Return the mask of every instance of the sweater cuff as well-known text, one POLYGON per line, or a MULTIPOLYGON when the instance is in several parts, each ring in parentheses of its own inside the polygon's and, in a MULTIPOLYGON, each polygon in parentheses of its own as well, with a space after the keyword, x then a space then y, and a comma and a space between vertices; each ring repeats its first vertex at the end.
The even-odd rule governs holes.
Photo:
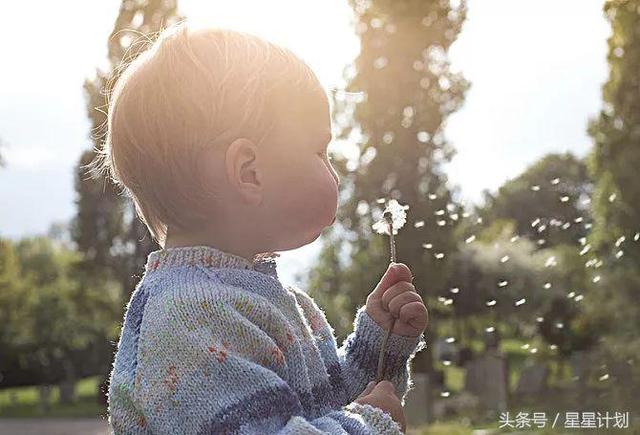
POLYGON ((355 402, 353 402, 345 407, 349 411, 360 415, 368 426, 372 429, 374 434, 387 435, 404 435, 398 423, 394 421, 390 415, 379 408, 366 404, 362 404, 355 402))
MULTIPOLYGON (((390 333, 387 343, 385 360, 384 377, 387 379, 391 379, 402 374, 406 368, 407 362, 411 356, 423 348, 426 344, 423 333, 416 337, 402 336, 394 333, 390 333)), ((366 350, 368 354, 372 356, 373 366, 377 366, 377 357, 387 331, 377 324, 373 318, 366 313, 364 305, 357 311, 354 330, 355 335, 353 345, 366 350)))

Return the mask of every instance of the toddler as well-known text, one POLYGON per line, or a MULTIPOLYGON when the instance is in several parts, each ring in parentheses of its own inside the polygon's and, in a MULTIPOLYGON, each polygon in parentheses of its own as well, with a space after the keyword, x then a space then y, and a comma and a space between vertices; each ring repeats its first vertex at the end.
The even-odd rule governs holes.
POLYGON ((162 248, 149 254, 141 280, 128 303, 111 377, 108 396, 110 426, 115 434, 398 434, 406 427, 402 406, 410 382, 409 361, 423 346, 428 311, 412 284, 412 273, 405 264, 392 264, 356 314, 353 332, 338 349, 331 326, 314 300, 296 287, 284 287, 278 280, 275 251, 290 250, 312 242, 335 220, 339 180, 327 156, 327 145, 332 140, 329 101, 316 76, 305 63, 288 50, 250 34, 217 28, 195 30, 183 22, 166 30, 124 70, 115 85, 109 102, 107 142, 93 169, 105 170, 133 201, 138 215, 162 248), (374 382, 378 355, 386 330, 395 317, 396 322, 388 341, 384 381, 374 382))

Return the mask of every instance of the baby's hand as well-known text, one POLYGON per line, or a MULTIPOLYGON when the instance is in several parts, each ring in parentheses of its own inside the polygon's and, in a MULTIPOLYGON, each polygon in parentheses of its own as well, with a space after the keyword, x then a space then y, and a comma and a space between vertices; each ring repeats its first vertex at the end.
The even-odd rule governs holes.
POLYGON ((412 274, 409 268, 403 263, 393 263, 387 270, 376 287, 367 298, 365 311, 384 329, 388 329, 395 317, 396 320, 392 333, 404 336, 418 337, 424 330, 428 322, 428 312, 421 296, 416 292, 412 282, 412 274))
POLYGON ((393 420, 401 427, 403 433, 406 429, 406 420, 400 399, 397 397, 394 385, 388 381, 382 381, 377 384, 373 381, 368 384, 366 388, 354 402, 361 404, 368 404, 382 410, 391 416, 393 420))

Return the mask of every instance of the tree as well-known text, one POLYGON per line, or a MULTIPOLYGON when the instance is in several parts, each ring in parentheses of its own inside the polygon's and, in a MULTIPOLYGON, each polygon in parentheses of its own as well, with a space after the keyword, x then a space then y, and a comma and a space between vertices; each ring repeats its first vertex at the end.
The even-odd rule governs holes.
POLYGON ((593 184, 589 176, 586 163, 569 153, 547 155, 527 168, 522 174, 503 184, 495 195, 485 192, 485 204, 479 212, 487 223, 498 219, 512 219, 516 224, 516 233, 534 241, 545 240, 539 248, 554 246, 561 244, 576 244, 579 239, 587 235, 587 227, 591 221, 589 201, 593 184))
MULTIPOLYGON (((108 57, 109 69, 105 72, 97 68, 95 78, 85 81, 84 86, 88 115, 92 125, 93 148, 82 153, 76 171, 77 213, 72 225, 73 238, 83 256, 83 270, 88 273, 81 275, 84 279, 92 280, 97 277, 104 281, 109 276, 115 277, 121 285, 121 298, 126 301, 134 289, 149 253, 160 247, 152 239, 147 229, 136 215, 133 204, 122 196, 116 187, 107 178, 91 178, 86 168, 96 157, 96 151, 101 149, 106 123, 105 96, 109 95, 123 68, 138 55, 158 32, 181 19, 177 12, 177 0, 149 0, 145 1, 123 0, 112 31, 108 39, 108 57)), ((105 365, 105 383, 111 366, 105 365)), ((91 282, 86 282, 83 287, 91 287, 91 282)), ((106 393, 104 382, 101 388, 106 393)))
POLYGON ((608 43, 609 80, 602 87, 603 107, 598 116, 590 121, 588 131, 594 142, 594 150, 590 156, 589 167, 596 184, 593 202, 594 227, 589 242, 594 246, 592 259, 600 268, 593 272, 599 280, 585 300, 589 302, 590 314, 601 323, 602 373, 612 385, 611 391, 632 391, 640 377, 638 355, 640 351, 640 306, 637 299, 640 286, 640 186, 637 179, 637 169, 640 165, 640 90, 638 74, 640 67, 640 0, 608 0, 604 6, 604 13, 612 28, 608 43))
MULTIPOLYGON (((385 270, 389 260, 388 242, 385 236, 374 234, 370 226, 381 217, 384 205, 377 200, 393 198, 410 206, 408 224, 397 235, 397 261, 406 262, 415 274, 414 283, 426 299, 443 290, 449 270, 448 254, 456 248, 451 234, 461 217, 461 208, 454 203, 441 166, 451 158, 454 150, 443 135, 444 120, 461 105, 468 84, 461 75, 450 72, 447 52, 460 30, 466 15, 466 1, 453 8, 448 1, 395 1, 375 0, 369 2, 350 0, 356 16, 356 30, 361 40, 361 51, 353 66, 349 66, 345 72, 348 83, 345 89, 334 94, 333 116, 339 129, 338 138, 352 140, 360 130, 358 162, 347 161, 343 156, 336 156, 336 166, 343 176, 340 204, 335 227, 328 231, 318 266, 309 274, 311 292, 322 300, 336 300, 342 310, 352 313, 365 299, 385 270), (427 242, 433 246, 433 250, 424 249, 427 242), (356 94, 358 99, 344 98, 356 94)), ((417 370, 431 371, 430 346, 417 357, 417 370)), ((432 339, 435 330, 432 322, 428 334, 432 339)))

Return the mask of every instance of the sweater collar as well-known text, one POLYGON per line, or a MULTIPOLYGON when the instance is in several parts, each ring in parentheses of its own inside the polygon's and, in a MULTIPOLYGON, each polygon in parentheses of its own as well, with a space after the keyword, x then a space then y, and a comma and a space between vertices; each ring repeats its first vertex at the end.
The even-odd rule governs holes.
POLYGON ((200 266, 210 268, 233 268, 257 271, 275 277, 277 280, 276 259, 280 254, 273 252, 267 252, 255 255, 252 261, 246 258, 220 250, 211 246, 200 245, 196 246, 176 247, 158 250, 151 252, 148 256, 145 268, 146 271, 154 271, 167 268, 179 266, 200 266))

